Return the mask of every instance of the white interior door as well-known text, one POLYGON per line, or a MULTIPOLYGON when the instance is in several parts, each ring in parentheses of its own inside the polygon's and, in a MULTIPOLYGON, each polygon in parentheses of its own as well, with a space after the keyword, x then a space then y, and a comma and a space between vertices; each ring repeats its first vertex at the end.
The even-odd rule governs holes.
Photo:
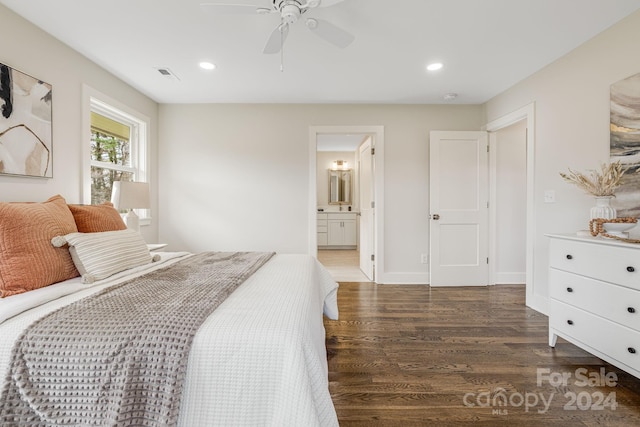
POLYGON ((371 137, 368 137, 359 148, 360 170, 359 183, 359 204, 360 208, 359 243, 360 268, 365 275, 369 280, 374 281, 374 260, 372 260, 374 253, 374 233, 375 228, 374 223, 375 209, 372 205, 373 199, 373 184, 374 164, 373 159, 371 137))
POLYGON ((488 228, 489 224, 488 207, 489 194, 488 187, 488 138, 486 132, 450 131, 431 131, 430 136, 430 286, 487 286, 489 281, 488 254, 488 228))

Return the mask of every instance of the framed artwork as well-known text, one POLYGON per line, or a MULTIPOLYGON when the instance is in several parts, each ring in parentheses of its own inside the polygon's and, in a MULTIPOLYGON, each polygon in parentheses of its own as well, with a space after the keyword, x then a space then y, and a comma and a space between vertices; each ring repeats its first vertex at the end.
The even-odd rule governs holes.
POLYGON ((616 191, 615 205, 618 217, 640 217, 640 73, 639 73, 611 85, 610 92, 610 152, 611 162, 619 161, 628 168, 621 180, 622 184, 616 191))
POLYGON ((0 174, 23 176, 52 178, 52 85, 23 73, 4 64, 0 64, 0 174))

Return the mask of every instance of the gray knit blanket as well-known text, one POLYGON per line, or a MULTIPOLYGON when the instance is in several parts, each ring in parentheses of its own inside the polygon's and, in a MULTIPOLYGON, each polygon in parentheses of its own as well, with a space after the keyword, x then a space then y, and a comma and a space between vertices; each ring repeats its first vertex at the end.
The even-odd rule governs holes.
POLYGON ((205 319, 246 279, 271 258, 272 253, 233 253, 207 252, 190 257, 163 268, 106 289, 48 314, 31 325, 21 336, 13 349, 11 365, 1 397, 0 424, 5 426, 176 426, 191 343, 196 332, 205 319))

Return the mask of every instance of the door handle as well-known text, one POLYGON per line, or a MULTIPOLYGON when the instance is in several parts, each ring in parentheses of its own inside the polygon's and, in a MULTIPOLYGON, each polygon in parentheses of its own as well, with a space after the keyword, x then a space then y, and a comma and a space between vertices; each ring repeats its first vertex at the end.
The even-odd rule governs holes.
POLYGON ((433 220, 438 220, 440 219, 440 215, 438 214, 433 214, 432 217, 433 220))

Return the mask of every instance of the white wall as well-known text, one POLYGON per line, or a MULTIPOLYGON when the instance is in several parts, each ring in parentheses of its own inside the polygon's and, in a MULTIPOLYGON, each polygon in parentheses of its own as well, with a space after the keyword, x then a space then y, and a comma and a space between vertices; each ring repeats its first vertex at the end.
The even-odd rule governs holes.
POLYGON ((637 53, 640 36, 640 12, 636 12, 622 21, 558 60, 486 103, 486 123, 496 119, 535 101, 535 223, 531 225, 535 230, 533 286, 534 299, 527 303, 546 313, 548 252, 548 241, 544 233, 569 233, 588 228, 589 210, 594 203, 590 197, 561 179, 559 173, 569 167, 580 170, 596 168, 609 157, 609 91, 610 85, 640 71, 640 57, 637 53), (543 195, 545 190, 556 190, 556 203, 544 203, 543 195))
POLYGON ((543 233, 568 232, 586 228, 592 199, 560 179, 558 172, 568 168, 591 169, 609 157, 609 85, 640 71, 640 56, 635 54, 640 36, 640 11, 636 13, 482 106, 369 105, 161 105, 157 104, 98 66, 0 5, 0 62, 53 84, 53 179, 20 178, 0 175, 0 201, 40 201, 59 193, 72 203, 82 201, 82 149, 87 137, 82 135, 82 88, 85 84, 151 118, 152 197, 154 225, 143 232, 149 241, 167 241, 173 249, 273 249, 283 252, 307 252, 308 231, 308 127, 318 125, 381 125, 385 127, 385 272, 400 276, 426 273, 427 266, 419 263, 419 255, 428 249, 428 135, 430 130, 474 130, 534 101, 536 106, 535 195, 533 300, 531 306, 546 311, 548 242, 543 233), (544 204, 542 195, 546 189, 556 190, 556 203, 544 204), (154 229, 160 223, 159 240, 154 229))
MULTIPOLYGON (((106 71, 0 4, 0 62, 32 76, 52 84, 53 142, 53 179, 26 178, 0 175, 0 201, 43 201, 55 194, 60 194, 70 203, 82 203, 82 165, 81 150, 88 139, 82 135, 82 89, 85 84, 151 118, 150 134, 152 170, 156 170, 157 106, 155 102, 129 86, 106 71)), ((157 221, 152 226, 142 228, 147 241, 155 241, 157 237, 157 221)), ((155 204, 157 191, 154 187, 153 194, 155 204)))
POLYGON ((200 250, 275 250, 280 252, 307 253, 308 247, 309 126, 384 126, 385 148, 385 214, 385 271, 390 276, 406 277, 426 274, 428 266, 420 263, 420 254, 428 252, 428 137, 431 130, 478 130, 482 124, 482 109, 478 106, 380 105, 239 105, 233 104, 179 105, 160 105, 159 135, 160 207, 160 240, 169 243, 172 249, 200 250))

